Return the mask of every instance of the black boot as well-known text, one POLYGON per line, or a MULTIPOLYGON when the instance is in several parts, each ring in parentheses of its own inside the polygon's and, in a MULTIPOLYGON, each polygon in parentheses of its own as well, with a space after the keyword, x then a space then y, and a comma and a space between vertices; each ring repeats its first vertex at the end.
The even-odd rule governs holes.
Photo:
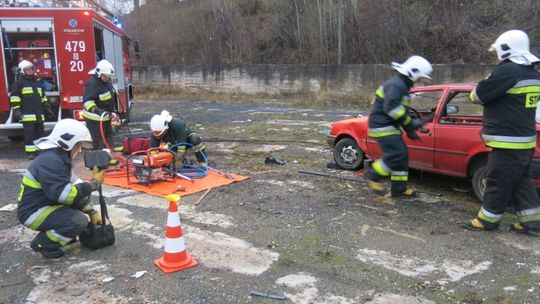
POLYGON ((35 251, 39 253, 45 258, 50 259, 54 259, 62 257, 64 254, 62 250, 60 244, 56 243, 52 241, 46 236, 44 232, 40 232, 31 242, 30 247, 35 251))

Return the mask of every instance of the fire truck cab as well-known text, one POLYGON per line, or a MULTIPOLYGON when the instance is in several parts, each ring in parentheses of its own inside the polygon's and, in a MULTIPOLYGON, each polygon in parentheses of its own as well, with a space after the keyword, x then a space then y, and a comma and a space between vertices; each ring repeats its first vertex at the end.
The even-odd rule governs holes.
POLYGON ((99 60, 105 59, 112 63, 115 68, 115 78, 112 83, 117 92, 116 109, 123 123, 128 120, 133 94, 129 58, 130 44, 138 52, 136 43, 118 25, 114 16, 100 7, 86 1, 76 1, 84 5, 77 7, 0 7, 0 26, 2 34, 0 45, 2 49, 0 53, 0 136, 7 136, 13 140, 22 139, 23 130, 22 124, 12 121, 9 99, 10 88, 18 76, 17 65, 23 59, 33 62, 36 74, 57 116, 45 122, 45 129, 49 131, 60 118, 69 118, 82 119, 83 97, 84 86, 88 79, 94 76, 89 74, 99 60))

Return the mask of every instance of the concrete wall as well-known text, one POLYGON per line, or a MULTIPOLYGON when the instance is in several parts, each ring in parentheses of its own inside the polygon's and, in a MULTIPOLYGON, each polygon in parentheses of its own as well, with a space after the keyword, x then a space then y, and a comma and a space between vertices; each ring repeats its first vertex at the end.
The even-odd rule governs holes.
MULTIPOLYGON (((199 89, 220 92, 235 92, 253 94, 257 93, 282 94, 303 92, 360 95, 371 94, 375 88, 395 72, 387 65, 245 65, 236 67, 216 69, 210 66, 194 65, 186 66, 178 65, 169 67, 152 66, 143 68, 135 68, 133 72, 133 80, 135 85, 141 86, 171 86, 184 89, 199 89)), ((434 65, 433 83, 449 83, 476 82, 490 73, 494 66, 478 65, 434 65)))

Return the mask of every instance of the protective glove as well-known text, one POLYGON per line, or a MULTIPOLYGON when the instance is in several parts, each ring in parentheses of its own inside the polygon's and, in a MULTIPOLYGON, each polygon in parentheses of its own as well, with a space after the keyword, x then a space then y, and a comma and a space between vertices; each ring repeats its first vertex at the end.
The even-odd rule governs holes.
POLYGON ((160 144, 159 149, 160 151, 164 151, 169 149, 169 143, 166 143, 161 145, 160 144))
POLYGON ((90 197, 88 196, 86 197, 81 198, 78 204, 78 209, 85 213, 87 213, 92 210, 93 210, 91 205, 90 202, 90 197))
POLYGON ((97 211, 93 210, 91 210, 91 211, 87 213, 90 218, 90 222, 95 225, 101 225, 102 223, 102 219, 100 215, 97 211))
POLYGON ((48 103, 44 103, 43 106, 45 117, 50 120, 54 120, 55 118, 55 114, 52 109, 50 104, 48 103))
POLYGON ((98 167, 97 169, 97 166, 94 166, 93 171, 93 179, 97 182, 98 186, 98 187, 103 183, 104 179, 104 175, 105 171, 100 171, 98 167))
POLYGON ((406 134, 408 138, 414 141, 417 140, 421 140, 421 139, 415 130, 411 129, 406 129, 406 134))
POLYGON ((19 122, 19 121, 21 117, 21 113, 20 109, 14 109, 12 115, 12 122, 19 122))
POLYGON ((412 119, 412 120, 407 127, 409 129, 415 130, 414 131, 419 129, 427 123, 428 122, 424 119, 420 119, 416 118, 414 119, 412 119))

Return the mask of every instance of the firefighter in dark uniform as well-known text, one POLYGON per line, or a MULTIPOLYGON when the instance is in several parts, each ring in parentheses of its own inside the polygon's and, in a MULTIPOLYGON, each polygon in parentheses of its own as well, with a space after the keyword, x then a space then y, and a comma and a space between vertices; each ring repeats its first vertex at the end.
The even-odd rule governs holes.
POLYGON ((412 56, 402 64, 393 62, 392 67, 399 73, 388 80, 376 90, 375 100, 371 108, 368 123, 368 135, 377 141, 383 152, 383 158, 375 161, 366 173, 365 176, 371 189, 378 194, 384 194, 385 188, 381 181, 385 178, 390 177, 391 183, 391 197, 414 197, 417 192, 407 187, 408 175, 408 152, 404 141, 401 136, 402 132, 400 126, 405 130, 408 137, 415 140, 420 138, 415 132, 428 121, 432 120, 432 116, 425 118, 413 118, 408 115, 409 99, 409 90, 415 83, 424 79, 431 79, 432 67, 427 60, 419 56, 412 56))
POLYGON ((493 230, 499 226, 506 208, 511 204, 515 206, 518 222, 511 225, 511 229, 518 232, 540 233, 540 200, 531 181, 530 169, 532 158, 537 141, 536 133, 535 113, 540 96, 540 75, 533 66, 540 59, 530 53, 528 35, 522 31, 512 30, 501 34, 489 50, 496 51, 500 64, 486 79, 480 81, 470 96, 472 101, 484 105, 483 126, 481 136, 485 144, 492 149, 488 157, 486 187, 482 206, 476 218, 465 223, 465 227, 472 230, 493 230))
POLYGON ((103 180, 103 173, 94 168, 94 179, 88 182, 83 182, 72 172, 72 160, 80 151, 84 144, 92 145, 89 131, 83 123, 72 119, 65 119, 58 122, 49 136, 39 139, 35 142, 40 152, 24 173, 18 200, 17 216, 20 222, 25 226, 34 230, 40 231, 30 244, 31 248, 40 253, 46 258, 58 258, 64 255, 61 247, 74 241, 78 235, 86 229, 88 222, 88 218, 83 212, 89 215, 92 223, 97 224, 101 222, 101 216, 91 207, 89 195, 97 189, 103 180))
POLYGON ((94 74, 87 82, 84 88, 83 97, 83 116, 92 137, 93 145, 93 149, 103 149, 105 146, 101 136, 100 123, 103 122, 103 129, 106 140, 110 143, 112 132, 111 119, 114 115, 116 98, 114 89, 111 83, 111 80, 115 73, 112 64, 106 60, 100 60, 95 68, 89 72, 94 74))
POLYGON ((32 63, 26 60, 23 60, 19 63, 18 67, 21 74, 11 87, 10 100, 11 106, 13 111, 12 116, 12 122, 16 122, 20 121, 23 125, 24 133, 25 150, 29 159, 34 159, 36 155, 37 149, 33 142, 38 138, 42 137, 44 132, 44 127, 45 115, 55 117, 53 113, 43 90, 34 74, 34 67, 32 63))
POLYGON ((176 159, 177 163, 183 163, 186 150, 186 148, 192 148, 201 167, 206 167, 207 165, 205 155, 205 146, 202 142, 201 138, 198 134, 193 132, 183 120, 177 118, 173 118, 165 109, 158 115, 154 115, 151 120, 150 124, 152 132, 151 139, 151 147, 158 147, 162 144, 169 146, 177 144, 186 143, 190 144, 192 146, 182 145, 176 146, 176 159))

